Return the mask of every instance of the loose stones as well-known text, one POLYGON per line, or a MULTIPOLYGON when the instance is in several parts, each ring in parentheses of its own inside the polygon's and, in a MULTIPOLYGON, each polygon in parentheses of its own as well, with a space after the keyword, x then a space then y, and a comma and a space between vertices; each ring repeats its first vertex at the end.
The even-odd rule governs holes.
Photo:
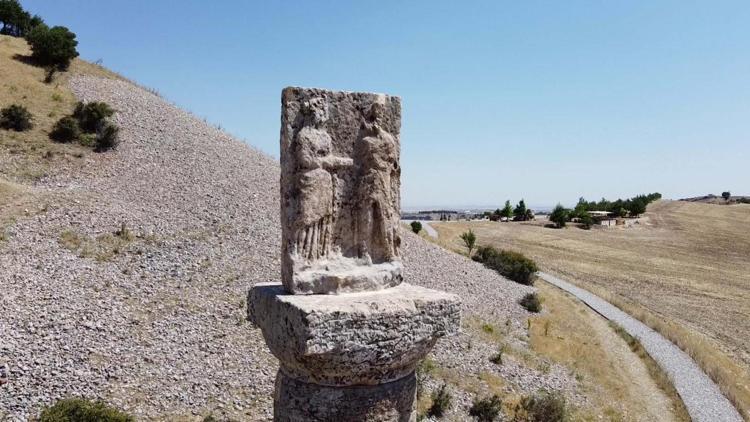
POLYGON ((282 282, 287 290, 296 294, 325 294, 371 290, 395 286, 402 281, 402 266, 400 258, 399 213, 400 169, 399 165, 401 104, 399 98, 381 94, 336 92, 317 89, 285 88, 282 95, 281 164, 282 252, 282 282))

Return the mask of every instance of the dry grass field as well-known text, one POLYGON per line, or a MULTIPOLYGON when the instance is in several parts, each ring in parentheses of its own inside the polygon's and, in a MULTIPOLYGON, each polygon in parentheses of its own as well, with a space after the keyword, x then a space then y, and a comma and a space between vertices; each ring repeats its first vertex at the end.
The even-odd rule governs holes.
POLYGON ((590 404, 577 410, 572 420, 591 421, 599 420, 620 421, 689 421, 690 417, 672 384, 654 361, 637 344, 638 350, 633 350, 607 323, 603 318, 571 295, 549 284, 538 282, 538 290, 543 303, 544 313, 530 319, 529 328, 531 349, 536 353, 574 370, 590 404))
POLYGON ((664 334, 693 356, 748 418, 750 410, 750 232, 750 205, 719 206, 707 204, 670 201, 660 201, 650 205, 642 223, 632 228, 596 228, 588 231, 575 227, 560 229, 545 228, 542 222, 521 223, 473 222, 433 223, 440 234, 440 242, 452 249, 461 249, 459 234, 471 228, 477 235, 479 245, 489 244, 521 252, 537 260, 543 270, 559 275, 606 298, 664 334))

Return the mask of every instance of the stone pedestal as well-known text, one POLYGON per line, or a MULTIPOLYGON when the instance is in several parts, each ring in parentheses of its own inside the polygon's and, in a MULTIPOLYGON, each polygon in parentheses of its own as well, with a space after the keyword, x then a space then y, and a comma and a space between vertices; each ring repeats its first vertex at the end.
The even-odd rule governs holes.
POLYGON ((393 96, 290 87, 282 91, 281 164, 281 283, 261 283, 251 289, 248 300, 248 318, 260 327, 270 350, 281 361, 274 396, 275 421, 414 421, 416 382, 414 370, 440 337, 456 332, 460 325, 460 304, 457 296, 404 283, 400 250, 400 143, 401 99, 393 96))
POLYGON ((276 383, 274 408, 276 421, 347 421, 351 420, 398 421, 414 421, 415 380, 414 371, 419 361, 424 358, 439 338, 457 331, 460 324, 460 304, 457 296, 404 283, 388 289, 336 295, 296 295, 288 293, 280 283, 261 283, 252 288, 249 294, 249 319, 260 327, 271 352, 281 361, 276 383))
POLYGON ((386 384, 342 387, 333 387, 302 382, 289 377, 279 370, 276 381, 274 408, 275 421, 291 422, 312 421, 331 421, 342 422, 347 421, 416 422, 416 377, 414 372, 400 379, 386 384))

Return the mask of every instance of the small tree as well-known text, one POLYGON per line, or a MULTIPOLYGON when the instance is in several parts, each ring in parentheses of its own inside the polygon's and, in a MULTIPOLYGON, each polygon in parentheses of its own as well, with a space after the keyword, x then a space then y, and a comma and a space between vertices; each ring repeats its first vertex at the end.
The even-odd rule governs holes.
POLYGON ((558 204, 553 210, 549 217, 549 220, 556 224, 557 228, 563 228, 568 220, 569 214, 568 210, 561 205, 562 204, 558 204))
POLYGON ((630 202, 628 210, 630 215, 631 216, 635 217, 646 212, 647 204, 645 200, 639 199, 635 199, 630 202))
POLYGON ((579 218, 580 224, 581 222, 581 227, 587 230, 590 229, 594 222, 593 218, 587 213, 589 212, 584 212, 579 218))
POLYGON ((509 200, 506 200, 504 207, 500 212, 500 216, 507 219, 508 221, 513 215, 513 209, 511 205, 509 200))
POLYGON ((44 24, 40 24, 35 27, 27 34, 26 38, 32 50, 32 59, 38 64, 45 67, 55 67, 60 70, 66 70, 69 66, 71 61, 79 55, 76 49, 77 44, 76 35, 70 31, 66 27, 58 26, 50 28, 44 24))
POLYGON ((410 224, 412 231, 417 234, 422 230, 422 226, 421 222, 417 221, 412 221, 410 224))
POLYGON ((469 231, 462 234, 460 236, 468 250, 470 256, 475 246, 476 240, 476 236, 470 228, 469 231))
POLYGON ((724 193, 723 191, 721 195, 724 200, 727 201, 731 198, 731 193, 729 191, 725 191, 724 193))
POLYGON ((526 220, 526 216, 527 208, 523 199, 521 199, 513 211, 513 213, 515 220, 519 220, 524 221, 526 220))
POLYGON ((33 117, 29 111, 25 107, 15 104, 14 104, 0 110, 0 127, 9 130, 14 130, 19 132, 28 130, 33 127, 33 122, 32 124, 33 117))

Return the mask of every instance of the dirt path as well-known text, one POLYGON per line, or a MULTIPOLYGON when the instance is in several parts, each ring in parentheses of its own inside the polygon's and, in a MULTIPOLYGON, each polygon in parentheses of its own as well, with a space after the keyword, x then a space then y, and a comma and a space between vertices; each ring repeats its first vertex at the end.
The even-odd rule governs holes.
POLYGON ((540 272, 539 276, 544 280, 574 295, 604 317, 620 325, 632 336, 638 338, 648 353, 663 369, 667 373, 684 402, 693 421, 700 422, 707 422, 730 421, 742 422, 742 418, 738 412, 721 392, 717 385, 708 377, 692 359, 675 345, 659 334, 642 323, 595 295, 571 284, 552 275, 540 272))
POLYGON ((587 400, 587 404, 578 409, 572 420, 598 420, 604 415, 611 421, 649 422, 654 421, 670 422, 679 421, 686 422, 690 419, 678 396, 664 390, 653 376, 649 364, 633 351, 628 343, 615 332, 604 318, 572 295, 551 284, 540 282, 534 284, 543 301, 544 312, 531 320, 530 341, 533 350, 574 371, 587 400))

